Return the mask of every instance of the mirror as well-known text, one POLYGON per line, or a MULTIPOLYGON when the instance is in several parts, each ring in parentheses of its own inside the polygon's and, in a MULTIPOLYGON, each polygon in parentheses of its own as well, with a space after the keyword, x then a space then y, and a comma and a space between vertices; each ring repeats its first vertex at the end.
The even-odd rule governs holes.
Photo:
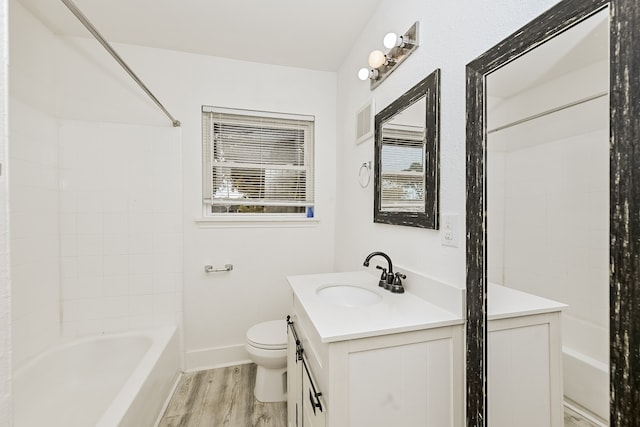
POLYGON ((609 144, 609 11, 607 7, 486 76, 486 227, 488 323, 487 357, 488 419, 490 427, 558 425, 609 425, 609 144), (494 319, 503 301, 509 301, 514 311, 515 299, 552 314, 541 328, 543 315, 521 315, 494 319), (528 343, 541 341, 533 347, 547 351, 534 352, 530 347, 512 345, 525 337, 528 343), (503 354, 510 354, 509 368, 504 362, 503 354), (514 327, 515 317, 525 326, 514 327))
POLYGON ((375 171, 374 222, 434 229, 438 229, 439 171, 439 134, 440 70, 437 69, 391 104, 378 113, 375 118, 375 171))
MULTIPOLYGON (((575 28, 607 7, 610 52, 605 64, 610 76, 604 83, 609 100, 604 99, 605 121, 610 131, 599 132, 605 136, 604 157, 570 152, 564 157, 570 160, 597 160, 605 176, 605 197, 597 196, 597 206, 576 205, 566 225, 554 235, 545 227, 546 234, 560 243, 567 227, 591 222, 590 215, 604 213, 609 225, 596 225, 599 231, 580 231, 580 238, 597 237, 601 245, 603 229, 608 257, 601 249, 587 253, 586 263, 579 271, 583 278, 572 291, 588 293, 585 281, 593 278, 589 268, 606 257, 605 284, 596 299, 608 301, 604 313, 608 320, 608 329, 604 324, 601 310, 599 331, 609 331, 608 344, 609 364, 603 368, 609 384, 602 423, 593 425, 632 426, 640 419, 640 408, 637 404, 637 391, 640 380, 640 362, 635 356, 640 345, 640 319, 635 308, 640 304, 640 295, 637 291, 640 277, 636 256, 640 238, 637 218, 626 213, 640 211, 640 194, 632 190, 640 178, 640 170, 637 166, 640 135, 640 80, 628 78, 629 66, 640 62, 640 54, 633 42, 640 34, 640 5, 634 0, 564 0, 467 65, 467 248, 467 351, 467 426, 492 426, 491 404, 488 400, 488 390, 495 379, 487 375, 491 360, 490 335, 492 331, 488 310, 492 301, 493 284, 488 290, 489 282, 509 279, 497 262, 507 259, 500 255, 500 242, 507 242, 505 235, 494 242, 496 214, 507 211, 494 204, 500 197, 500 190, 490 187, 499 177, 491 164, 506 156, 504 148, 515 141, 526 145, 531 135, 509 136, 502 145, 496 141, 495 152, 489 153, 490 139, 500 137, 492 121, 500 117, 489 117, 498 106, 489 96, 491 74, 556 37, 575 28)), ((583 190, 592 183, 602 189, 602 182, 591 179, 597 174, 586 162, 579 162, 578 168, 583 177, 566 181, 577 190, 583 190)), ((537 180, 545 181, 554 173, 562 172, 557 151, 555 157, 541 157, 539 167, 549 168, 537 180)), ((557 262, 549 266, 567 268, 578 248, 559 250, 554 246, 557 262)), ((519 245, 526 251, 517 257, 524 266, 533 259, 529 255, 546 256, 526 240, 519 245)), ((591 119, 585 102, 580 102, 575 112, 590 125, 597 125, 601 118, 591 119)), ((558 137, 570 121, 567 116, 556 123, 542 128, 558 137)), ((538 239, 538 223, 529 223, 524 229, 528 239, 538 239)), ((552 218, 536 204, 528 204, 536 210, 535 221, 552 218)), ((572 305, 581 315, 592 310, 579 299, 572 305)), ((592 333, 583 332, 585 343, 590 345, 596 342, 592 333)), ((590 102, 594 106, 603 101, 596 92, 590 102)), ((533 156, 527 156, 525 164, 531 169, 534 162, 533 156)), ((528 77, 521 74, 507 83, 516 83, 528 77)), ((575 236, 566 238, 571 245, 579 244, 575 236)), ((595 200, 592 194, 582 198, 589 204, 595 200)), ((571 203, 560 195, 555 201, 571 203)), ((563 109, 553 113, 568 114, 570 110, 563 109)), ((501 249, 516 254, 512 246, 501 249)), ((518 178, 509 179, 508 186, 517 182, 518 178)), ((499 232, 506 233, 507 229, 498 225, 499 232)), ((537 102, 545 102, 549 97, 540 97, 537 102)), ((571 346, 580 344, 572 337, 571 346)), ((510 126, 504 136, 516 129, 510 126)), ((514 164, 517 173, 525 172, 514 164)), ((557 294, 553 298, 564 299, 563 295, 557 294)), ((575 322, 565 325, 574 329, 575 322)), ((519 212, 529 213, 526 207, 519 212)), ((531 286, 526 292, 535 292, 531 286)))

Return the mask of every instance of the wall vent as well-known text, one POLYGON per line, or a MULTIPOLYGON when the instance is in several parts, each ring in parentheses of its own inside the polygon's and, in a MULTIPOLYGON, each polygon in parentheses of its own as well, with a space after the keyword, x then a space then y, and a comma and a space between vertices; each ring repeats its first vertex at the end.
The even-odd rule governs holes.
POLYGON ((374 121, 375 111, 374 102, 372 98, 359 110, 357 114, 356 127, 356 144, 360 144, 368 139, 373 136, 374 132, 374 121))

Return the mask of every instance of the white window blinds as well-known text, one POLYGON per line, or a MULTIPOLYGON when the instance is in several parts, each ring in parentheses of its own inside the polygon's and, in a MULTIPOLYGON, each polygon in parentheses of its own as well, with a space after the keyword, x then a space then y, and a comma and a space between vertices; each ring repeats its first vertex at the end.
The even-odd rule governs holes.
POLYGON ((314 123, 312 117, 221 109, 203 106, 203 159, 205 175, 203 196, 205 203, 211 206, 210 213, 303 213, 314 204, 313 157, 314 123))
POLYGON ((390 211, 424 212, 424 201, 425 175, 424 171, 425 151, 425 134, 423 129, 413 129, 408 126, 385 126, 383 130, 382 144, 381 187, 381 211, 390 211))

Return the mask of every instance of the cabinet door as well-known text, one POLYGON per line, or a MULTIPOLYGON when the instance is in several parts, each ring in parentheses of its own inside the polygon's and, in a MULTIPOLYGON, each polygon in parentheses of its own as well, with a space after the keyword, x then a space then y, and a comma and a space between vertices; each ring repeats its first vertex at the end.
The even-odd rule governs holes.
POLYGON ((317 391, 311 378, 309 373, 305 368, 302 377, 302 384, 303 418, 304 419, 303 426, 306 427, 325 427, 326 410, 326 406, 322 400, 322 397, 316 395, 317 391))
POLYGON ((288 331, 287 371, 287 395, 288 427, 302 427, 302 361, 297 360, 296 343, 294 335, 289 326, 288 331))

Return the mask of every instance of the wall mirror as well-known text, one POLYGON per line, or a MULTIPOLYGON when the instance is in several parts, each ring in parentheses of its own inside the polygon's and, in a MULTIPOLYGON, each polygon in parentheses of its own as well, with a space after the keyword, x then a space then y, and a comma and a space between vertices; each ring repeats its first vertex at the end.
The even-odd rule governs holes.
MULTIPOLYGON (((500 410, 492 400, 495 386, 506 378, 497 378, 493 369, 496 342, 490 314, 499 285, 568 304, 562 316, 562 382, 564 409, 575 403, 586 416, 590 426, 634 426, 639 420, 640 361, 636 355, 640 344, 640 317, 634 308, 640 306, 640 268, 635 257, 640 249, 640 195, 632 184, 640 179, 640 80, 627 78, 640 65, 640 53, 631 41, 640 36, 640 4, 631 0, 564 0, 467 65, 467 426, 529 425, 564 426, 562 417, 544 413, 534 403, 521 401, 517 412, 533 414, 525 420, 500 419, 500 410)), ((527 387, 525 381, 515 387, 527 387)))
POLYGON ((439 175, 439 133, 440 69, 432 73, 375 116, 374 222, 434 229, 438 229, 439 175))

